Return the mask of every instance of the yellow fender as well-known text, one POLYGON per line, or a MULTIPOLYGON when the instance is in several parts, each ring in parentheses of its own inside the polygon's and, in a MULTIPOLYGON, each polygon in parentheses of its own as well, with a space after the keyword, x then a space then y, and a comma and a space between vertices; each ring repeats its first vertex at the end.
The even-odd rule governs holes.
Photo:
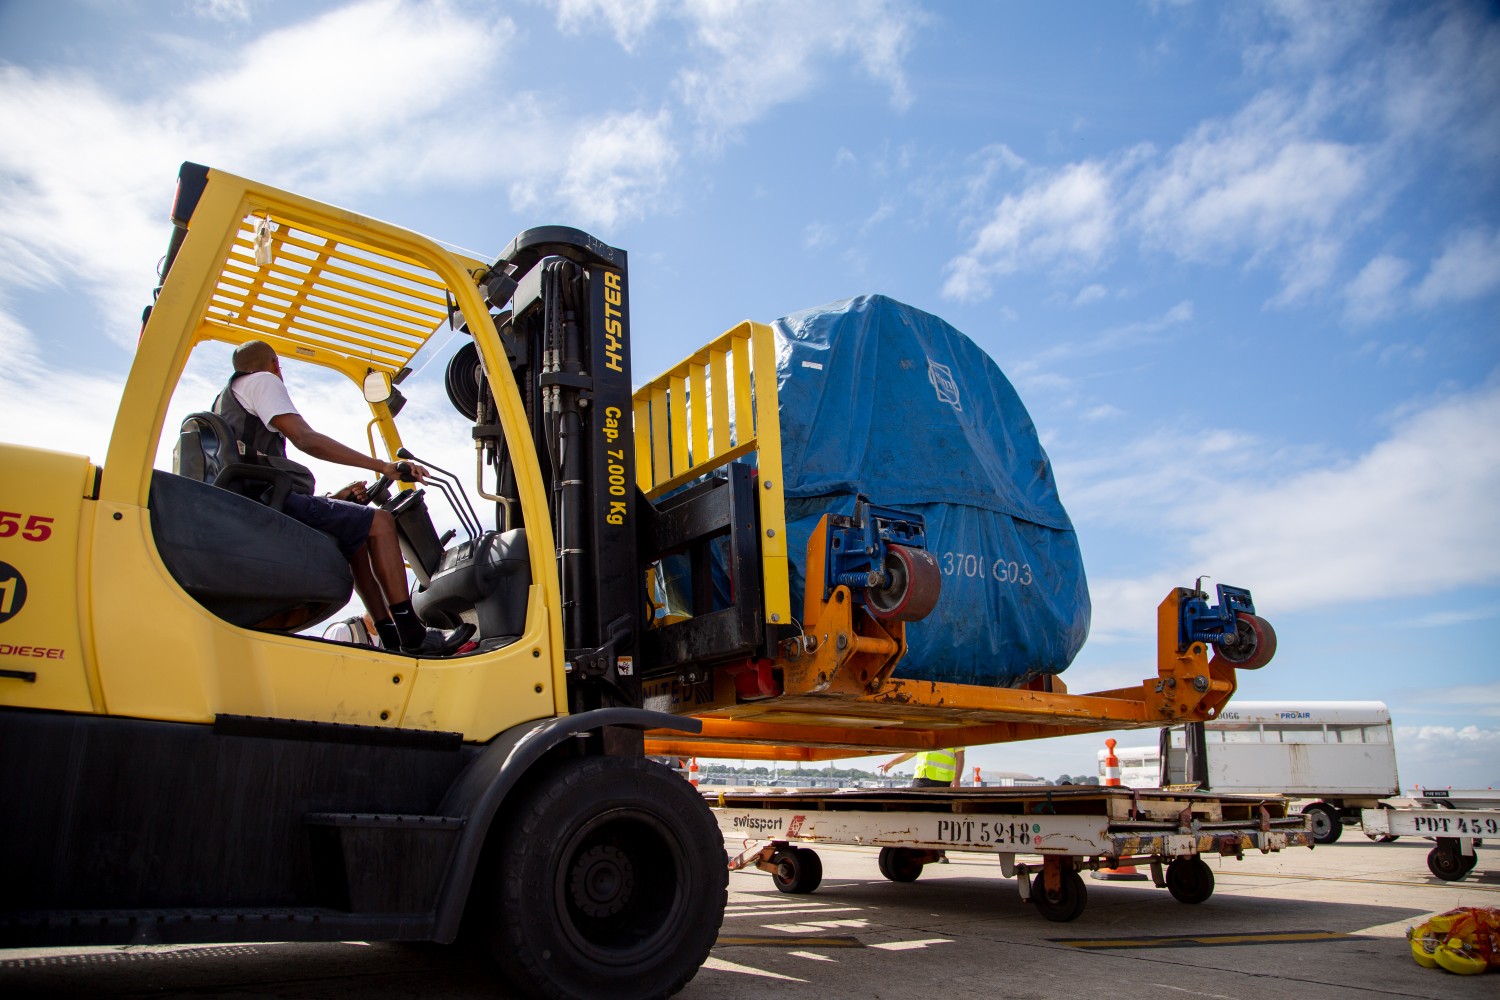
POLYGON ((1484 957, 1472 954, 1465 950, 1461 938, 1450 938, 1447 942, 1438 944, 1433 952, 1437 965, 1450 972, 1462 975, 1476 975, 1485 972, 1488 964, 1484 957))

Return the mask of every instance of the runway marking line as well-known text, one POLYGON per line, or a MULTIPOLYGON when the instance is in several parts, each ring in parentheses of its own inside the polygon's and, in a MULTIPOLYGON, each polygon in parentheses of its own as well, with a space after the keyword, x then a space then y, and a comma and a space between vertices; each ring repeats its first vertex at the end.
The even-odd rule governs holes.
POLYGON ((1335 940, 1354 940, 1360 936, 1339 932, 1317 931, 1286 931, 1207 935, 1202 934, 1106 939, 1093 938, 1073 939, 1047 939, 1054 943, 1060 943, 1072 948, 1100 950, 1111 949, 1137 949, 1183 947, 1212 947, 1263 944, 1305 943, 1335 940))
POLYGON ((855 936, 782 936, 721 936, 717 939, 716 946, 785 947, 857 948, 864 946, 855 936))
MULTIPOLYGON (((1457 884, 1442 881, 1432 878, 1420 881, 1330 876, 1290 873, 1230 871, 1226 870, 1218 873, 1219 878, 1255 878, 1290 881, 1336 881, 1356 884, 1443 888, 1457 884)), ((1467 879, 1462 882, 1464 888, 1493 892, 1500 891, 1500 881, 1490 881, 1484 874, 1472 879, 1467 879)))

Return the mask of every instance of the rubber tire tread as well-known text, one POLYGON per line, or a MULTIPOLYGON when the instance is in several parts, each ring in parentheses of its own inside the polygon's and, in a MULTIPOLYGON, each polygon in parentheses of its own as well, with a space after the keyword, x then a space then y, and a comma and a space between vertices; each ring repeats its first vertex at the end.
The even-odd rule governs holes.
POLYGON ((1335 809, 1324 804, 1313 804, 1301 810, 1305 814, 1322 813, 1331 821, 1330 833, 1325 837, 1314 836, 1315 843, 1321 845, 1331 844, 1339 840, 1343 831, 1342 821, 1335 809))
POLYGON ((1462 881, 1471 869, 1463 855, 1445 851, 1439 847, 1433 847, 1427 856, 1427 865, 1431 873, 1436 877, 1445 881, 1462 881), (1455 859, 1450 866, 1446 861, 1449 857, 1455 859))
POLYGON ((1165 879, 1170 894, 1181 903, 1195 905, 1206 901, 1213 893, 1215 885, 1213 870, 1201 857, 1174 859, 1167 867, 1165 879))
POLYGON ((882 847, 878 857, 878 866, 882 875, 890 881, 901 883, 915 882, 920 876, 925 865, 913 864, 909 867, 903 862, 909 849, 894 847, 882 847))
POLYGON ((823 873, 821 859, 814 850, 803 848, 791 848, 788 852, 793 870, 793 875, 790 881, 783 881, 778 875, 773 875, 773 883, 779 891, 788 894, 809 894, 815 891, 821 883, 823 873))
POLYGON ((1038 872, 1033 878, 1030 895, 1031 900, 1043 917, 1052 922, 1071 922, 1083 913, 1087 904, 1087 886, 1077 871, 1067 868, 1061 874, 1064 898, 1055 906, 1047 902, 1045 896, 1045 872, 1038 872))
POLYGON ((511 821, 491 847, 498 848, 494 901, 484 933, 492 956, 506 977, 525 995, 568 1000, 596 997, 606 1000, 654 1000, 676 994, 695 976, 716 941, 727 901, 728 871, 721 833, 707 803, 694 788, 665 766, 641 758, 600 756, 568 761, 547 770, 512 802, 505 803, 499 815, 511 821), (612 978, 604 979, 587 971, 588 960, 568 941, 557 917, 538 904, 552 897, 557 859, 550 856, 601 808, 631 808, 650 812, 680 834, 675 858, 680 878, 687 879, 681 911, 670 935, 645 963, 612 969, 612 978))

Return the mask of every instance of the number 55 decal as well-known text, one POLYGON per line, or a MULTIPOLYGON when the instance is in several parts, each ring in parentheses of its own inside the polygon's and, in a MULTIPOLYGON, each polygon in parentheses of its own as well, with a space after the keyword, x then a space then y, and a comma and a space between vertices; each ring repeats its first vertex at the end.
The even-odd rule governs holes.
POLYGON ((27 517, 23 528, 20 521, 22 514, 16 512, 0 511, 0 538, 11 537, 20 532, 21 537, 26 540, 36 542, 46 541, 52 534, 52 524, 56 518, 37 515, 27 517))

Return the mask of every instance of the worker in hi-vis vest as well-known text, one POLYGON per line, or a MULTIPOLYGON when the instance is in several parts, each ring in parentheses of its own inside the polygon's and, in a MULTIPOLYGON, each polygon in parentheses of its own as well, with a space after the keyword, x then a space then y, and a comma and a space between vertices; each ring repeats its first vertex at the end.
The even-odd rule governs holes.
POLYGON ((887 773, 894 767, 911 759, 916 758, 916 775, 910 787, 915 788, 946 787, 960 787, 965 759, 964 747, 921 752, 908 752, 880 765, 878 769, 883 773, 887 773))

